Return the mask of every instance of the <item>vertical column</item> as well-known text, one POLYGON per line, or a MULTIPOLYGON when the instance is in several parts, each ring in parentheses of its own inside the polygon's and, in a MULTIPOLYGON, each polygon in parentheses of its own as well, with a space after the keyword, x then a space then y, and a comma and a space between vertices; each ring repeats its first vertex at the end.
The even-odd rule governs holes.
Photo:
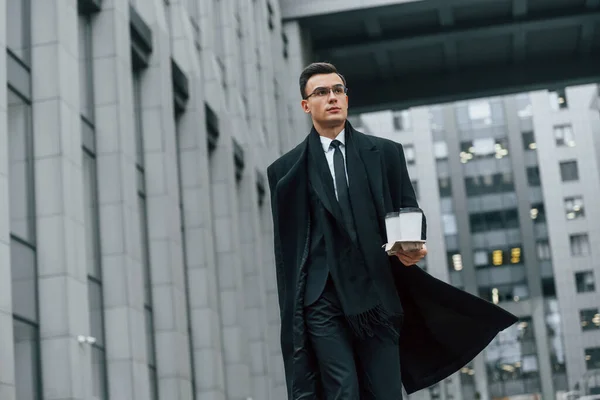
POLYGON ((31 5, 32 17, 32 59, 34 134, 34 167, 36 175, 35 190, 37 194, 36 211, 38 254, 39 296, 42 380, 46 399, 86 399, 88 388, 83 382, 89 382, 91 347, 77 343, 77 335, 89 335, 86 257, 85 253, 81 145, 79 117, 79 84, 77 79, 73 79, 78 73, 77 22, 76 3, 33 1, 31 5))
POLYGON ((141 92, 141 109, 146 185, 147 210, 152 290, 152 303, 156 344, 156 361, 160 399, 191 399, 191 387, 188 342, 183 255, 181 239, 175 131, 171 74, 170 40, 162 3, 145 4, 144 18, 152 29, 153 51, 149 67, 142 73, 141 92))
MULTIPOLYGON (((453 156, 449 157, 450 170, 452 171, 451 176, 452 198, 455 205, 454 210, 468 210, 466 190, 464 182, 464 175, 462 171, 462 165, 459 159, 456 155, 460 153, 460 138, 453 104, 444 108, 444 126, 448 134, 447 138, 448 154, 453 156)), ((459 246, 461 253, 464 268, 463 271, 463 279, 465 291, 475 295, 478 293, 477 285, 476 272, 474 267, 473 250, 471 243, 469 216, 468 212, 461 212, 456 215, 459 246)), ((476 372, 475 377, 476 390, 480 393, 482 400, 487 400, 489 396, 487 381, 487 374, 485 362, 483 354, 479 354, 473 361, 474 368, 476 372)))
MULTIPOLYGON (((8 169, 9 160, 7 110, 7 83, 6 29, 0 29, 0 36, 0 359, 2 363, 0 370, 0 399, 15 400, 14 350, 13 333, 11 277, 10 240, 9 194, 8 169)), ((6 11, 7 7, 6 0, 0 0, 0 26, 6 27, 7 18, 6 11)))
POLYGON ((144 290, 140 243, 140 225, 137 202, 135 129, 133 107, 129 27, 129 3, 124 1, 104 2, 101 12, 95 15, 93 33, 93 47, 96 126, 97 132, 97 155, 103 277, 107 360, 110 400, 145 400, 150 398, 146 350, 147 343, 144 318, 144 290))
POLYGON ((518 111, 514 96, 503 98, 509 138, 509 151, 518 203, 519 224, 521 228, 522 236, 530 239, 524 241, 523 246, 524 257, 527 268, 527 281, 530 293, 531 315, 534 326, 534 331, 542 390, 542 398, 552 398, 554 394, 547 328, 543 294, 541 284, 541 273, 535 246, 535 234, 532 220, 530 216, 531 205, 529 199, 529 188, 527 182, 525 159, 522 142, 521 131, 517 117, 518 111))

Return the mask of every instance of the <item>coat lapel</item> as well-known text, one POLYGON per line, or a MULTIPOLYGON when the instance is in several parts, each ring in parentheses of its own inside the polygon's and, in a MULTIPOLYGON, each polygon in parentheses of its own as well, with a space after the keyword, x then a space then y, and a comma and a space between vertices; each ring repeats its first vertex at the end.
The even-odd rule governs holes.
POLYGON ((321 143, 318 134, 314 129, 310 134, 308 147, 310 160, 308 168, 310 184, 325 208, 343 225, 343 220, 340 207, 335 195, 333 181, 321 143))
POLYGON ((368 181, 371 188, 376 210, 379 218, 385 218, 386 211, 384 204, 383 175, 381 158, 379 150, 367 136, 353 129, 349 123, 346 123, 346 130, 349 131, 355 146, 364 164, 368 181))

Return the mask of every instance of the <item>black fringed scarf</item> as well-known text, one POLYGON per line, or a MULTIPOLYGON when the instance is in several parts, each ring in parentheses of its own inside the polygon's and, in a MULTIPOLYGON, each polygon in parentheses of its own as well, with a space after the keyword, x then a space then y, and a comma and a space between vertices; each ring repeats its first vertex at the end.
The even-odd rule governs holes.
POLYGON ((369 267, 361 249, 369 235, 379 235, 379 225, 377 220, 368 216, 376 214, 364 165, 352 141, 351 130, 347 125, 345 158, 349 184, 350 197, 354 219, 357 241, 353 240, 344 224, 340 208, 335 195, 332 176, 318 134, 314 127, 309 138, 309 158, 308 167, 310 183, 325 205, 315 217, 322 218, 328 265, 338 298, 350 327, 357 338, 373 336, 375 325, 386 326, 398 336, 398 332, 392 321, 392 315, 384 307, 377 289, 369 272, 369 267), (374 211, 368 213, 370 207, 374 211))

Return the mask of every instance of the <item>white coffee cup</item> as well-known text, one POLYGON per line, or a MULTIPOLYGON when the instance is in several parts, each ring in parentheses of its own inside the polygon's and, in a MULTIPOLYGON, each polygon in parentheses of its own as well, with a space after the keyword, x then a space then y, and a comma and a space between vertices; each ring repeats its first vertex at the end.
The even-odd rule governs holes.
POLYGON ((418 208, 409 207, 411 208, 403 208, 396 212, 388 213, 385 218, 385 221, 388 243, 401 242, 422 242, 422 232, 423 212, 418 208))

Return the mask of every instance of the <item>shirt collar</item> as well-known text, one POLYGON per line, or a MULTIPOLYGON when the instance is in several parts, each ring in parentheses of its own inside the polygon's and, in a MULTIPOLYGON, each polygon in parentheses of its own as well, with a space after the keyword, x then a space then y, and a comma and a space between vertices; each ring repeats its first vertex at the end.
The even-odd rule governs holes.
MULTIPOLYGON (((334 140, 323 136, 320 136, 321 143, 323 147, 323 150, 327 153, 330 149, 331 143, 334 140)), ((335 139, 341 142, 344 147, 345 145, 345 129, 343 129, 336 137, 335 139)))

